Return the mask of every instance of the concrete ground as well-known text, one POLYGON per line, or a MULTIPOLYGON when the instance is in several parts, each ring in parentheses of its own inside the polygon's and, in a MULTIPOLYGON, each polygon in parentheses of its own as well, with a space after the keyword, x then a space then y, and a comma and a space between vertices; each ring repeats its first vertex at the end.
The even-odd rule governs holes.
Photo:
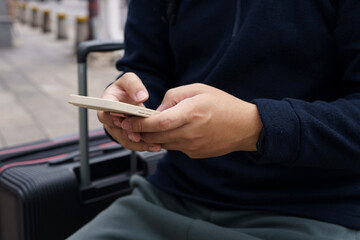
MULTIPOLYGON (((57 40, 54 32, 46 34, 42 33, 39 28, 33 28, 28 24, 23 24, 16 22, 14 26, 14 48, 0 49, 0 148, 4 148, 46 139, 54 138, 78 132, 78 113, 77 108, 67 103, 68 94, 77 93, 77 72, 76 57, 74 53, 74 47, 75 43, 72 36, 67 40, 57 40)), ((89 55, 88 68, 88 96, 100 96, 105 87, 119 75, 114 65, 115 60, 120 57, 120 53, 108 53, 102 54, 98 53, 89 55)), ((89 120, 90 129, 102 128, 97 120, 95 111, 91 110, 89 120)))

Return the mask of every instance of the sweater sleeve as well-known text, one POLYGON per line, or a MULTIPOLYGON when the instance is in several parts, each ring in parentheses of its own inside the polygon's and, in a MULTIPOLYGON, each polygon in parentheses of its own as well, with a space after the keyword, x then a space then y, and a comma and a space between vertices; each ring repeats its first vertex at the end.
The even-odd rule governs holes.
POLYGON ((256 99, 252 101, 257 105, 265 129, 265 149, 264 154, 260 159, 254 160, 260 163, 279 164, 300 167, 327 168, 341 169, 359 167, 360 163, 360 16, 360 0, 339 0, 337 23, 333 34, 338 57, 338 62, 342 75, 339 81, 339 91, 345 89, 343 96, 332 101, 321 101, 307 102, 302 100, 289 98, 280 100, 256 99))
POLYGON ((148 107, 155 108, 159 105, 167 89, 171 88, 174 82, 173 71, 173 61, 172 52, 170 48, 168 39, 169 25, 166 20, 166 6, 165 1, 130 0, 127 21, 125 29, 125 52, 124 57, 117 62, 116 66, 120 71, 129 72, 133 72, 138 75, 143 82, 149 92, 149 100, 145 103, 148 107))

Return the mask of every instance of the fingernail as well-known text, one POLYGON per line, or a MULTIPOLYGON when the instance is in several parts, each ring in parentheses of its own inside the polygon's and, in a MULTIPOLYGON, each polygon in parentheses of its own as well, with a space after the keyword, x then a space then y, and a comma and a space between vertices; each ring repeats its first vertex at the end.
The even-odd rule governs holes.
POLYGON ((136 96, 136 100, 138 101, 142 101, 146 99, 148 95, 145 91, 141 90, 142 91, 137 92, 136 96))
POLYGON ((139 142, 140 140, 140 136, 137 135, 133 133, 129 133, 128 136, 129 139, 134 142, 139 142))
POLYGON ((168 104, 162 104, 164 103, 160 104, 156 110, 161 112, 169 108, 170 107, 172 107, 167 105, 168 104))
POLYGON ((121 127, 121 124, 119 119, 117 118, 113 118, 113 124, 118 127, 121 127))
POLYGON ((159 145, 149 145, 149 151, 152 152, 160 152, 161 150, 161 146, 159 145))
POLYGON ((131 131, 131 125, 128 120, 124 120, 121 125, 121 127, 125 130, 131 131))
POLYGON ((161 103, 156 110, 158 111, 162 111, 164 107, 163 103, 162 105, 161 103))

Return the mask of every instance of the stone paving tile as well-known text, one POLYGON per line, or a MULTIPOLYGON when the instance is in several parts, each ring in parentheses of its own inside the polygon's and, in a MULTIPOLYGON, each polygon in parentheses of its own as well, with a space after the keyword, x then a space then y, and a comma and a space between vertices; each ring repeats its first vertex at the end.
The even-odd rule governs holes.
MULTIPOLYGON (((3 70, 0 75, 0 107, 1 111, 0 124, 0 133, 2 141, 1 142, 2 146, 14 145, 34 140, 46 138, 46 136, 41 127, 39 127, 34 118, 30 115, 26 108, 22 105, 15 93, 10 90, 7 84, 9 79, 12 80, 11 76, 9 76, 9 70, 5 74, 3 70), (22 136, 24 132, 19 130, 25 127, 32 129, 32 133, 26 139, 22 136)), ((1 66, 1 60, 0 63, 1 66)))
MULTIPOLYGON (((39 30, 15 22, 15 46, 10 49, 0 49, 0 148, 12 146, 77 133, 78 129, 78 112, 77 108, 67 103, 68 94, 77 93, 77 71, 76 58, 73 53, 74 45, 73 40, 57 41, 53 34, 43 34, 39 30)), ((104 88, 119 75, 114 66, 114 60, 121 55, 109 54, 92 54, 89 59, 88 80, 88 96, 100 96, 104 88)), ((101 128, 101 124, 97 120, 95 111, 89 111, 89 126, 90 130, 101 128)))

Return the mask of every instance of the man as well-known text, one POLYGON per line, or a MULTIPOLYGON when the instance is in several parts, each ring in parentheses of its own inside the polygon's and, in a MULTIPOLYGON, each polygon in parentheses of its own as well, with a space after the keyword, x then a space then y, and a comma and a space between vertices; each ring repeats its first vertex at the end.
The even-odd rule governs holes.
POLYGON ((157 172, 146 180, 137 176, 132 179, 133 194, 119 200, 76 234, 71 239, 260 239, 268 240, 315 239, 357 239, 360 235, 360 188, 360 32, 360 2, 356 0, 296 0, 292 1, 246 0, 216 1, 182 0, 177 8, 170 4, 167 24, 162 16, 166 10, 161 0, 131 0, 126 31, 126 50, 124 58, 118 61, 117 67, 125 73, 106 90, 102 97, 155 108, 162 113, 148 118, 122 118, 109 113, 98 112, 99 119, 112 137, 127 148, 142 151, 158 151, 162 148, 169 150, 166 158, 160 161, 157 172))

